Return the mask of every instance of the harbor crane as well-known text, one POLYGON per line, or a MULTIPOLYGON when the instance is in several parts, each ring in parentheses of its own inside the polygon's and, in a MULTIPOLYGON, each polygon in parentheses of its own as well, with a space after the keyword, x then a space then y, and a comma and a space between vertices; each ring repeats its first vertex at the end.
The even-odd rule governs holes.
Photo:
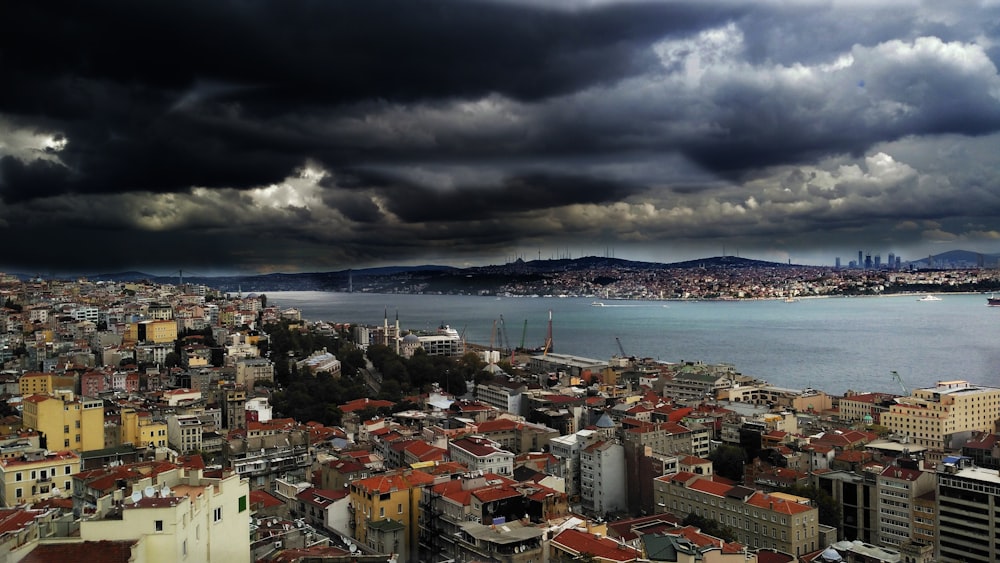
POLYGON ((619 337, 616 336, 615 339, 620 353, 620 357, 624 358, 628 357, 621 342, 619 337))
POLYGON ((893 380, 897 382, 901 389, 904 396, 908 396, 909 394, 900 374, 896 371, 894 369, 891 373, 893 380))

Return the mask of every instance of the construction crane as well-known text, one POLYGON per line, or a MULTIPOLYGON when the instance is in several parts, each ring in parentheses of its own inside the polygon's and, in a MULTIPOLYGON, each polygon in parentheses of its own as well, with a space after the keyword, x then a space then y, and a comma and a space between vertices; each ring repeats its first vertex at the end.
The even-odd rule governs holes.
POLYGON ((520 343, 518 349, 523 351, 526 348, 524 348, 528 321, 529 320, 525 319, 523 326, 521 338, 520 343))
POLYGON ((904 396, 908 396, 909 394, 900 375, 897 371, 893 370, 891 373, 893 380, 897 382, 901 389, 904 396))
POLYGON ((625 351, 619 337, 615 337, 616 342, 620 353, 620 357, 623 358, 627 358, 628 356, 625 351))
POLYGON ((502 344, 504 352, 510 354, 510 362, 512 366, 514 363, 514 349, 510 344, 506 330, 503 316, 500 313, 499 318, 500 333, 502 338, 502 344))
POLYGON ((544 347, 543 353, 543 357, 546 356, 548 352, 552 351, 553 347, 553 341, 552 318, 552 311, 551 308, 548 312, 549 317, 548 322, 547 334, 544 347))

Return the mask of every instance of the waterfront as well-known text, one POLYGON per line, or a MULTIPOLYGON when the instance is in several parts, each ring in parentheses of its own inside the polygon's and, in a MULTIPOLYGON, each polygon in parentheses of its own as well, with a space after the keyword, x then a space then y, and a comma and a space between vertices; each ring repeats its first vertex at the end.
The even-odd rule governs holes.
POLYGON ((503 315, 510 343, 519 346, 526 319, 525 346, 539 346, 544 340, 549 309, 553 312, 555 351, 605 360, 618 352, 617 336, 627 354, 674 362, 684 360, 734 364, 740 372, 789 388, 812 387, 839 394, 849 390, 901 392, 890 373, 898 370, 909 387, 928 386, 939 380, 964 379, 980 384, 999 385, 1000 348, 996 341, 1000 308, 986 306, 986 296, 945 294, 936 302, 918 302, 919 295, 880 297, 805 299, 790 304, 779 300, 747 301, 604 301, 604 306, 592 306, 593 298, 508 298, 426 295, 301 292, 268 292, 268 303, 301 309, 304 319, 381 325, 385 309, 393 323, 397 310, 403 330, 432 330, 443 322, 464 333, 469 342, 489 344, 495 320, 503 315))

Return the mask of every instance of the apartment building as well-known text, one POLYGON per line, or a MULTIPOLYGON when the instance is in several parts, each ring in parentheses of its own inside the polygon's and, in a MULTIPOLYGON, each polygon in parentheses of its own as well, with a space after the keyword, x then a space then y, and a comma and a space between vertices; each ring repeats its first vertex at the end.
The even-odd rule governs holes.
POLYGON ((1000 537, 997 526, 1000 520, 1000 479, 996 470, 975 467, 968 458, 955 456, 943 458, 942 468, 937 474, 937 549, 935 561, 944 562, 980 561, 994 563, 1000 560, 1000 537))
POLYGON ((494 474, 478 475, 467 475, 443 481, 423 488, 421 501, 419 547, 421 561, 440 562, 449 560, 464 561, 497 561, 507 563, 516 563, 543 560, 544 528, 528 525, 568 513, 565 495, 539 485, 521 484, 494 474))
POLYGON ((16 458, 0 459, 0 503, 8 507, 26 503, 33 503, 70 490, 72 486, 72 475, 80 471, 81 463, 79 455, 69 450, 54 452, 44 451, 26 454, 16 458))
POLYGON ((121 444, 132 444, 138 448, 151 448, 166 447, 168 443, 168 427, 165 420, 153 417, 151 413, 146 411, 138 411, 132 408, 122 408, 120 414, 121 444))
POLYGON ((451 460, 464 465, 471 471, 480 471, 505 475, 512 475, 513 469, 514 453, 501 449, 497 443, 482 437, 473 436, 451 441, 448 446, 448 450, 451 460))
POLYGON ((23 427, 35 429, 43 435, 46 448, 53 449, 71 448, 79 452, 105 449, 103 401, 99 399, 77 398, 70 392, 60 392, 57 396, 41 395, 30 395, 23 400, 23 427))
POLYGON ((838 403, 839 407, 838 414, 842 421, 857 421, 869 424, 879 424, 881 420, 881 415, 888 411, 896 395, 885 393, 855 393, 841 398, 838 403))
POLYGON ((654 480, 655 499, 658 512, 668 512, 682 519, 692 513, 721 523, 735 532, 736 540, 754 549, 773 549, 798 556, 820 549, 824 546, 818 519, 818 509, 812 506, 808 499, 781 493, 766 493, 741 486, 735 486, 713 481, 711 477, 682 472, 674 475, 663 476, 654 480))
POLYGON ((975 385, 963 380, 939 381, 935 387, 914 390, 911 396, 898 399, 882 416, 882 425, 897 435, 904 436, 912 443, 936 450, 958 449, 976 431, 995 431, 995 425, 1000 416, 1000 388, 975 385))
POLYGON ((936 475, 930 471, 924 471, 917 467, 905 467, 893 465, 885 468, 876 480, 876 492, 878 500, 879 514, 875 544, 897 548, 913 538, 913 523, 917 498, 935 489, 936 475))
POLYGON ((622 445, 612 441, 599 441, 580 451, 580 478, 581 500, 583 508, 591 513, 602 516, 619 511, 623 511, 627 509, 625 453, 622 445))
POLYGON ((166 416, 168 444, 183 455, 203 450, 203 440, 204 430, 203 423, 200 417, 195 415, 178 415, 172 414, 166 416))
POLYGON ((173 343, 177 338, 177 323, 172 320, 146 320, 128 324, 123 339, 125 342, 134 343, 173 343))
POLYGON ((73 376, 62 376, 47 372, 29 372, 22 375, 18 380, 19 394, 23 397, 35 394, 44 395, 51 395, 55 393, 57 389, 67 389, 71 390, 75 388, 75 382, 73 376))
POLYGON ((236 361, 236 384, 246 387, 248 389, 254 389, 257 383, 263 381, 274 382, 274 366, 272 362, 265 358, 244 358, 236 361))
POLYGON ((122 490, 117 501, 113 491, 110 504, 104 500, 99 506, 108 507, 80 521, 80 537, 85 541, 108 541, 141 540, 145 546, 144 561, 241 562, 250 563, 250 529, 249 490, 247 483, 231 472, 223 472, 219 477, 206 477, 201 469, 179 469, 145 477, 132 484, 131 491, 122 490))
POLYGON ((638 448, 649 447, 652 452, 663 454, 674 454, 683 453, 706 458, 710 452, 710 445, 711 433, 708 427, 695 423, 686 426, 672 422, 656 423, 644 422, 633 419, 627 419, 623 421, 621 434, 623 442, 631 442, 638 448))
MULTIPOLYGON (((375 542, 374 536, 369 542, 369 534, 378 527, 373 528, 371 524, 390 520, 397 522, 405 528, 406 542, 400 548, 406 548, 418 545, 418 538, 421 489, 431 484, 434 479, 429 475, 420 471, 405 470, 358 480, 350 484, 349 526, 353 537, 362 544, 369 545, 375 542)), ((417 561, 417 549, 399 549, 399 561, 417 561)))

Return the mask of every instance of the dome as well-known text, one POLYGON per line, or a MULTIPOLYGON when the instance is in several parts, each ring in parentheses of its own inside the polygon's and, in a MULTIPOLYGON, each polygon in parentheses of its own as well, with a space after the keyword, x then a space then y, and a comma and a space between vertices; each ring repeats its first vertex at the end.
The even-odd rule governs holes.
POLYGON ((840 554, 831 546, 825 549, 822 553, 820 557, 821 561, 828 562, 839 562, 843 560, 840 554))
POLYGON ((420 341, 419 337, 412 333, 409 333, 402 338, 402 344, 420 345, 420 341))
POLYGON ((607 413, 603 413, 596 422, 595 425, 599 428, 614 428, 615 426, 614 422, 610 418, 607 413))

